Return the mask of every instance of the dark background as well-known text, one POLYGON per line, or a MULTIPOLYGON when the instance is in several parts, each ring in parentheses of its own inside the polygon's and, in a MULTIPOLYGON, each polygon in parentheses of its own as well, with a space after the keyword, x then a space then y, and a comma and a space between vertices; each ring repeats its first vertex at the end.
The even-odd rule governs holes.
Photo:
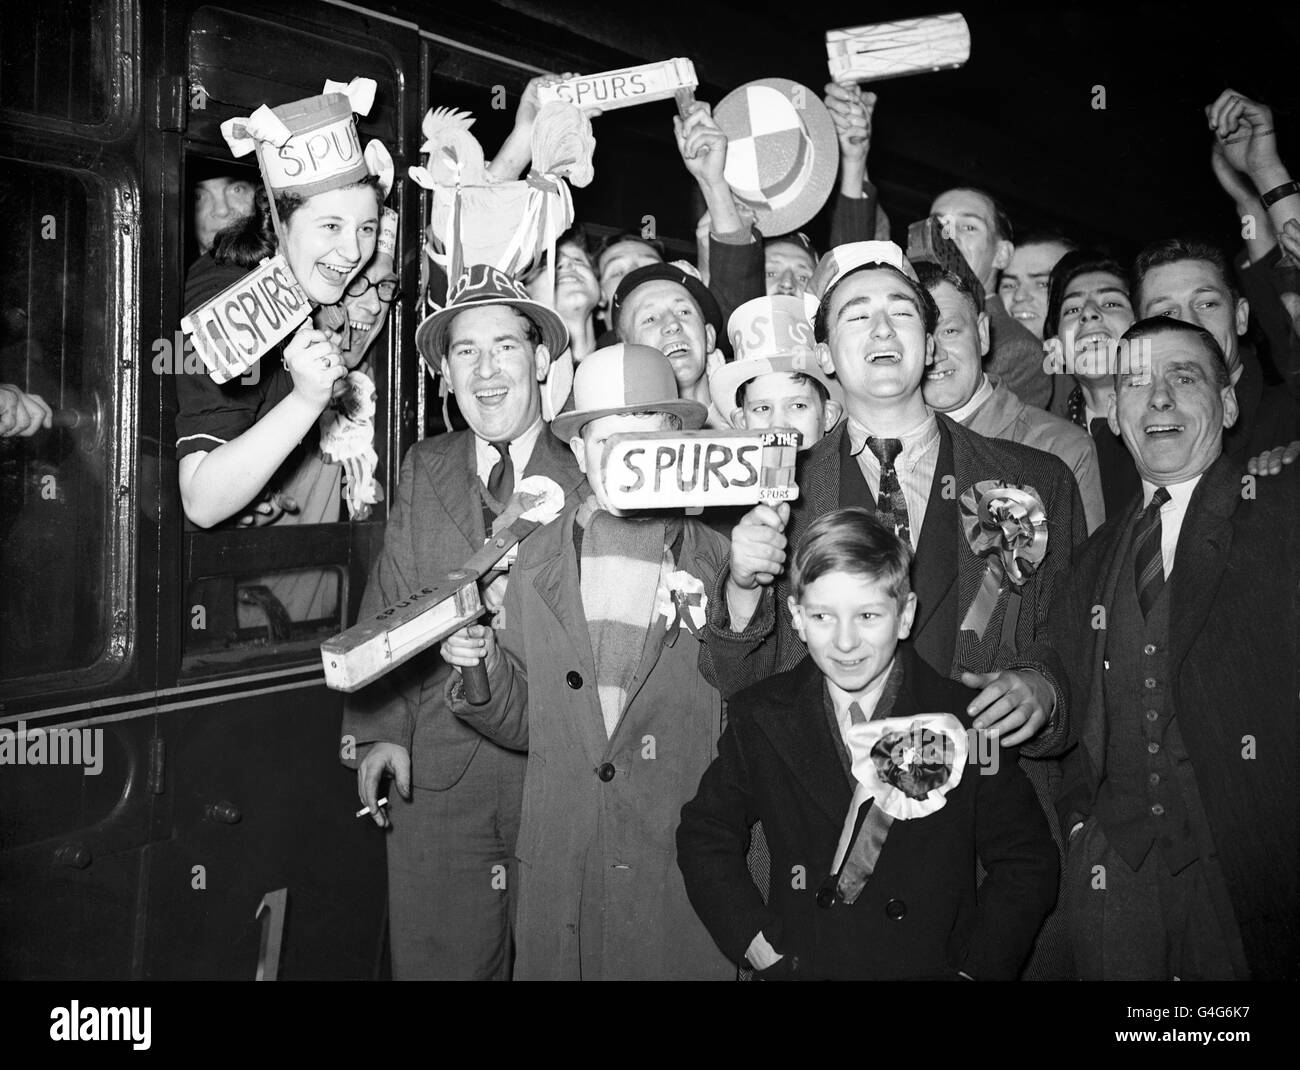
MULTIPOLYGON (((868 169, 899 236, 907 223, 925 214, 932 195, 958 182, 983 186, 1004 200, 1019 233, 1054 224, 1083 242, 1103 242, 1124 257, 1150 239, 1178 232, 1200 232, 1232 250, 1239 244, 1239 221, 1211 174, 1205 107, 1228 85, 1274 107, 1283 156, 1296 168, 1300 61, 1300 4, 1049 4, 741 3, 731 0, 591 4, 557 0, 481 0, 458 14, 439 4, 423 4, 420 23, 513 57, 550 69, 601 70, 682 55, 693 59, 702 82, 698 97, 715 103, 729 90, 753 78, 779 75, 801 81, 820 95, 827 78, 824 31, 896 18, 962 10, 972 31, 972 57, 964 68, 871 84, 879 99, 868 169), (1106 87, 1106 110, 1092 108, 1094 85, 1106 87)), ((671 141, 671 101, 624 110, 596 119, 596 181, 575 195, 580 217, 605 224, 639 225, 643 214, 654 214, 663 234, 690 239, 699 207, 671 141)), ((486 147, 503 115, 489 115, 478 129, 486 147)), ((511 109, 527 76, 519 74, 510 85, 511 109)), ((483 117, 487 102, 471 99, 461 103, 483 117)), ((825 214, 809 230, 824 241, 825 214)))

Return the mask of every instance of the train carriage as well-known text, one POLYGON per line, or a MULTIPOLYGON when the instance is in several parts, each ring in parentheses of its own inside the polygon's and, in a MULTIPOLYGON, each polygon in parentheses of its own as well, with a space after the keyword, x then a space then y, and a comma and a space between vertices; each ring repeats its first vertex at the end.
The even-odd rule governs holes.
MULTIPOLYGON (((0 736, 13 750, 0 772, 0 977, 29 979, 370 978, 386 976, 384 837, 355 816, 355 777, 338 762, 341 695, 324 687, 318 644, 352 622, 385 523, 382 507, 367 521, 198 531, 184 522, 177 487, 174 378, 185 358, 179 330, 186 269, 198 251, 189 221, 193 185, 212 174, 256 174, 230 156, 218 129, 223 119, 318 92, 325 78, 373 77, 377 106, 358 123, 362 137, 383 139, 398 165, 390 204, 402 212, 397 254, 403 294, 370 358, 378 388, 375 441, 383 490, 391 497, 402 453, 418 438, 443 430, 440 404, 415 352, 424 204, 404 168, 417 160, 423 111, 443 103, 474 110, 484 146, 500 143, 526 80, 548 68, 609 70, 641 59, 508 12, 491 25, 430 23, 429 12, 371 11, 349 3, 219 4, 94 0, 8 9, 0 35, 0 200, 5 216, 0 379, 44 396, 58 410, 53 430, 0 443, 0 736), (325 611, 293 621, 255 613, 266 578, 307 572, 324 579, 325 611), (93 749, 97 772, 46 750, 57 743, 93 749)), ((687 180, 667 191, 646 177, 592 188, 578 206, 597 234, 642 221, 641 206, 663 204, 680 238, 689 238, 687 180)), ((666 111, 650 119, 628 110, 602 120, 602 143, 628 162, 672 151, 666 111)))

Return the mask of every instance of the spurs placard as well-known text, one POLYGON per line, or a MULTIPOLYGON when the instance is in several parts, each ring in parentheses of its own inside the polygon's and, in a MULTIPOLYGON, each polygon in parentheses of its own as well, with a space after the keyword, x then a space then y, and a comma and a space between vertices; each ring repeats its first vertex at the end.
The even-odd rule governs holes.
POLYGON ((602 476, 609 505, 619 511, 661 508, 696 508, 789 501, 799 497, 795 476, 795 458, 801 435, 792 429, 783 428, 761 431, 634 432, 610 436, 602 456, 602 476))
POLYGON ((185 316, 181 322, 182 331, 189 337, 213 380, 220 384, 242 375, 263 356, 296 329, 310 315, 310 303, 283 255, 263 259, 257 268, 185 316))
POLYGON ((540 88, 537 95, 542 105, 552 101, 562 101, 582 107, 599 107, 603 112, 673 97, 680 90, 697 88, 698 82, 693 62, 685 58, 674 59, 591 75, 585 75, 540 88))

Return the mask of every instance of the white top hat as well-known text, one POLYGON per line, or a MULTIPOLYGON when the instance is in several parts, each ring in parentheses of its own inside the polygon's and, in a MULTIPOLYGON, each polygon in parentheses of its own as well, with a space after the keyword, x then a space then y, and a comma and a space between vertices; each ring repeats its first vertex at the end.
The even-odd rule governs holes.
POLYGON ((729 412, 736 404, 736 394, 740 386, 765 374, 778 373, 803 373, 821 383, 831 400, 839 400, 842 392, 837 382, 823 371, 818 360, 811 318, 816 309, 816 301, 810 296, 775 295, 752 299, 742 304, 731 315, 726 328, 736 358, 710 374, 710 392, 720 412, 729 412))

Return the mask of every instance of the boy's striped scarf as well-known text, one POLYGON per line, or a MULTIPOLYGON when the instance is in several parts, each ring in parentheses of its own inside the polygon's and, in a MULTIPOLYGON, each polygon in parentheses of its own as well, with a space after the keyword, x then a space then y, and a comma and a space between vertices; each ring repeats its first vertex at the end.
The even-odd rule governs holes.
POLYGON ((611 737, 622 715, 630 686, 639 667, 649 630, 653 627, 657 593, 662 578, 674 570, 668 521, 661 517, 640 518, 616 517, 605 511, 584 506, 576 519, 585 526, 580 561, 582 605, 587 622, 596 671, 598 693, 607 737, 611 737))

